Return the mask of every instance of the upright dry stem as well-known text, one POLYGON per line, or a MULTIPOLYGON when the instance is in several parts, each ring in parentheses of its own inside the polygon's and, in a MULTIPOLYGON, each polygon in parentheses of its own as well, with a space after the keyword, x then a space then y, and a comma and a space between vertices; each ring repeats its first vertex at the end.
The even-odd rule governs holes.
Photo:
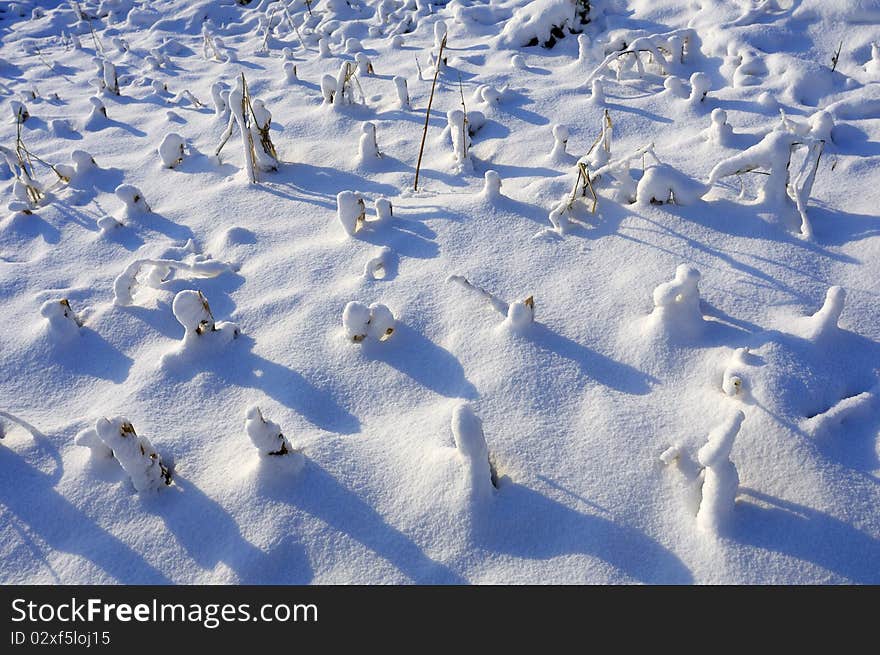
POLYGON ((438 58, 436 62, 434 75, 428 106, 426 112, 426 116, 424 128, 420 146, 418 160, 416 170, 414 186, 414 191, 417 191, 420 169, 427 132, 429 124, 430 113, 437 81, 439 75, 440 65, 440 61, 442 61, 442 55, 446 45, 446 36, 445 34, 441 42, 438 58))

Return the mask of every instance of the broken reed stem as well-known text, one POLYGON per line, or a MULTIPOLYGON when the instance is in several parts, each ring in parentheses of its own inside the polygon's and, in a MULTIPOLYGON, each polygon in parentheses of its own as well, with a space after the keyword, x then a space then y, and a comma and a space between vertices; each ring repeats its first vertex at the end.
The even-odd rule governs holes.
POLYGON ((467 105, 464 104, 464 88, 461 84, 461 72, 458 75, 458 92, 461 97, 461 109, 464 114, 464 119, 461 123, 461 141, 464 146, 464 156, 467 157, 468 151, 467 133, 470 131, 467 126, 468 122, 467 111, 467 105))
POLYGON ((296 24, 293 20, 286 5, 282 3, 283 10, 287 19, 289 25, 295 32, 299 40, 299 44, 302 49, 307 52, 307 49, 304 42, 301 34, 296 24))
POLYGON ((265 51, 268 50, 268 42, 270 35, 273 30, 272 25, 272 20, 274 19, 277 8, 276 6, 273 6, 271 11, 268 16, 264 39, 261 47, 261 51, 265 51))
POLYGON ((257 183, 256 174, 256 159, 255 146, 252 133, 249 128, 247 116, 247 111, 249 108, 253 117, 253 112, 250 101, 249 92, 244 73, 243 71, 241 74, 243 90, 242 99, 242 116, 245 123, 243 128, 247 138, 248 154, 251 160, 251 183, 257 183))
POLYGON ((435 71, 428 103, 424 128, 420 146, 416 170, 414 186, 414 191, 417 191, 420 169, 429 122, 430 112, 433 100, 436 85, 439 74, 443 51, 446 45, 447 37, 445 34, 440 44, 440 48, 437 60, 435 63, 435 71))
POLYGON ((839 61, 839 58, 842 47, 843 41, 841 40, 839 44, 838 48, 835 54, 832 58, 833 65, 831 69, 833 73, 835 71, 839 61))

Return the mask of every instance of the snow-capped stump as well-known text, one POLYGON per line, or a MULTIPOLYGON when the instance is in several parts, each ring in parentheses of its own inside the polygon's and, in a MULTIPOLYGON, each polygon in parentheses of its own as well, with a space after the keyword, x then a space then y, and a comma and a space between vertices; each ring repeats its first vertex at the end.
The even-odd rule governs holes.
POLYGON ((603 106, 605 103, 605 96, 603 86, 603 81, 600 77, 599 79, 594 79, 591 84, 591 94, 590 99, 592 103, 598 106, 603 106))
POLYGON ((501 176, 495 171, 489 170, 483 176, 483 189, 482 194, 485 199, 491 203, 501 198, 501 176))
POLYGON ((376 254, 369 259, 365 265, 363 275, 364 279, 371 280, 384 279, 387 275, 390 258, 392 254, 391 248, 387 246, 383 246, 378 250, 376 254))
POLYGON ((116 187, 114 194, 124 203, 124 214, 126 218, 131 219, 151 212, 152 210, 137 187, 127 184, 123 184, 116 187))
POLYGON ((364 76, 373 75, 374 71, 372 63, 368 56, 363 52, 358 52, 355 56, 355 60, 358 74, 364 76))
POLYGON ((834 127, 834 121, 830 112, 824 110, 820 110, 812 114, 808 122, 809 127, 808 136, 814 139, 828 142, 832 142, 832 130, 834 127))
POLYGON ((384 341, 390 338, 395 330, 396 324, 396 320, 393 314, 389 308, 383 304, 375 303, 370 305, 370 315, 368 335, 371 338, 380 341, 384 341))
POLYGON ((261 457, 275 457, 288 456, 295 454, 294 450, 278 424, 265 418, 259 406, 253 405, 246 410, 245 417, 245 429, 248 436, 261 457))
POLYGON ((486 124, 486 117, 482 112, 475 110, 467 111, 466 122, 469 134, 472 137, 486 124))
POLYGON ((370 311, 369 307, 363 303, 356 301, 350 301, 345 307, 343 311, 342 322, 348 338, 357 343, 362 342, 366 337, 369 331, 370 311))
POLYGON ((552 132, 554 139, 554 145, 550 155, 550 159, 555 162, 561 162, 565 161, 567 154, 566 150, 569 137, 569 132, 568 128, 562 125, 556 124, 552 128, 552 132))
POLYGON ((742 411, 737 411, 717 427, 710 432, 706 444, 698 451, 697 458, 700 464, 705 467, 705 476, 702 489, 702 497, 696 519, 698 528, 714 534, 724 533, 733 509, 739 485, 739 476, 730 456, 734 441, 746 416, 742 411))
POLYGON ((500 89, 496 89, 496 88, 486 84, 484 84, 479 86, 475 94, 475 100, 482 102, 490 106, 500 104, 503 99, 508 94, 508 88, 506 85, 500 89))
POLYGON ((138 492, 154 492, 172 483, 172 474, 169 468, 165 466, 160 455, 147 438, 137 434, 132 424, 125 417, 115 417, 110 419, 104 418, 98 420, 94 428, 102 442, 112 451, 113 455, 130 478, 133 485, 138 492))
POLYGON ((332 104, 336 89, 336 78, 329 74, 324 74, 321 79, 321 90, 324 104, 332 104))
POLYGON ((84 122, 84 128, 90 130, 98 129, 107 122, 107 112, 105 107, 100 99, 94 96, 89 98, 89 102, 91 106, 90 112, 84 122))
POLYGON ((472 170, 473 165, 469 156, 469 150, 471 139, 466 124, 465 115, 463 111, 458 109, 447 111, 447 117, 448 127, 452 143, 454 164, 457 171, 462 172, 472 170))
POLYGON ((359 39, 353 37, 349 37, 345 42, 344 46, 346 54, 351 54, 362 53, 363 49, 363 45, 359 39))
POLYGON ((332 52, 331 52, 328 39, 325 37, 321 37, 318 41, 319 54, 321 58, 328 58, 332 56, 332 52))
POLYGON ((114 95, 120 95, 118 77, 115 65, 111 62, 106 60, 102 62, 102 68, 101 72, 102 76, 102 84, 101 88, 114 95))
POLYGON ((704 101, 711 87, 711 83, 708 75, 701 71, 697 71, 691 75, 690 79, 691 91, 687 101, 691 104, 695 106, 704 101))
POLYGON ((298 81, 297 70, 297 66, 293 63, 288 61, 284 63, 282 69, 287 83, 293 83, 298 81))
POLYGON ((393 80, 396 89, 399 107, 402 109, 410 109, 411 106, 407 83, 407 80, 403 77, 399 76, 395 76, 393 80))
POLYGON ((702 328, 704 321, 700 305, 700 297, 698 285, 701 275, 697 269, 687 264, 682 264, 677 267, 674 279, 657 286, 653 293, 654 308, 649 318, 649 325, 663 331, 672 336, 680 334, 691 336, 702 328))
POLYGON ((502 323, 502 327, 513 332, 521 332, 534 322, 534 298, 531 296, 522 301, 515 301, 509 305, 506 318, 502 323))
POLYGON ((212 84, 211 89, 212 101, 214 105, 215 116, 220 117, 225 117, 229 111, 228 100, 229 88, 222 82, 219 81, 212 84))
POLYGON ((13 117, 13 121, 16 123, 23 123, 30 117, 30 113, 28 112, 27 108, 23 102, 16 100, 10 100, 10 107, 13 117))
POLYGON ((64 163, 55 165, 55 169, 58 174, 68 181, 81 178, 92 170, 99 168, 91 154, 85 151, 80 150, 76 150, 71 153, 72 164, 68 164, 64 163))
POLYGON ((241 332, 235 323, 224 321, 216 322, 212 313, 207 299, 201 291, 191 290, 184 290, 176 294, 172 304, 172 311, 175 317, 185 330, 183 341, 184 347, 199 342, 206 338, 222 343, 226 343, 238 337, 241 332))
POLYGON ((343 61, 336 77, 335 88, 333 95, 332 104, 334 108, 338 109, 345 105, 356 104, 353 79, 355 74, 351 61, 343 61))
POLYGON ((351 236, 358 232, 363 226, 366 220, 366 206, 363 197, 356 193, 351 191, 342 191, 337 194, 337 217, 339 222, 347 234, 351 236))
POLYGON ((735 71, 733 77, 733 83, 734 87, 743 87, 761 85, 763 77, 767 74, 768 70, 763 58, 756 52, 752 50, 748 50, 740 56, 740 62, 735 71))
POLYGON ((709 127, 705 132, 706 138, 712 142, 722 146, 730 146, 733 135, 733 130, 727 121, 727 114, 722 108, 714 108, 710 116, 711 123, 709 127))
POLYGON ((384 341, 390 338, 395 330, 396 320, 388 307, 382 304, 376 303, 368 306, 357 301, 351 301, 345 307, 343 313, 343 324, 347 337, 355 343, 361 343, 368 337, 380 341, 384 341))
POLYGON ((124 225, 111 216, 103 216, 95 221, 99 231, 99 235, 104 238, 109 237, 117 229, 124 225))
POLYGON ((40 311, 41 315, 46 319, 52 332, 58 334, 68 335, 77 333, 82 325, 80 318, 76 315, 67 298, 57 300, 51 300, 47 301, 41 306, 40 311))
POLYGON ((359 150, 360 164, 366 165, 382 157, 378 147, 376 129, 375 123, 369 122, 365 122, 362 126, 362 133, 359 144, 359 150))
POLYGON ((664 90, 670 95, 677 98, 687 98, 689 94, 682 79, 674 75, 670 75, 664 79, 664 90))
POLYGON ((174 168, 183 161, 185 154, 185 141, 183 137, 176 133, 167 133, 158 147, 158 152, 165 168, 174 168))
POLYGON ((469 404, 464 403, 457 406, 453 411, 451 425, 455 446, 467 466, 469 477, 469 492, 472 500, 478 500, 490 497, 496 485, 496 475, 490 460, 489 451, 483 430, 482 423, 469 404))
POLYGON ((374 207, 376 215, 376 222, 385 222, 390 221, 393 217, 393 206, 390 200, 386 198, 377 198, 374 203, 374 207))
POLYGON ((747 361, 750 351, 748 347, 742 347, 735 350, 728 363, 723 373, 722 380, 722 390, 726 395, 743 400, 749 397, 749 386, 747 383, 747 375, 746 370, 749 365, 747 361))
POLYGON ((636 188, 636 202, 641 205, 672 203, 678 205, 688 205, 696 203, 706 192, 708 187, 681 172, 668 164, 658 163, 647 167, 636 188))
POLYGON ((523 70, 527 67, 526 62, 522 55, 516 54, 511 57, 510 62, 511 68, 515 70, 523 70))
POLYGON ((73 161, 74 171, 76 176, 81 176, 91 171, 99 168, 98 164, 89 152, 82 150, 74 150, 71 154, 71 160, 73 161))
POLYGON ((811 316, 802 318, 794 323, 792 332, 809 341, 817 341, 840 331, 838 323, 844 308, 846 293, 841 286, 832 286, 827 290, 825 300, 822 307, 811 316))

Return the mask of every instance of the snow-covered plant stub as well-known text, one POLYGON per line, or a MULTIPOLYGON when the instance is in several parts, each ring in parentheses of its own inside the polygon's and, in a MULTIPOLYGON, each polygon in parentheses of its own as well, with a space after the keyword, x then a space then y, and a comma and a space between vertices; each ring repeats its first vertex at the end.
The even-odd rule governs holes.
POLYGON ((345 232, 350 236, 358 232, 363 226, 366 220, 366 207, 364 199, 357 193, 350 191, 342 191, 337 194, 337 217, 345 232))
POLYGON ((150 208, 139 189, 130 184, 124 184, 116 187, 114 194, 124 203, 124 214, 128 219, 152 212, 150 208))
POLYGON ((707 187, 668 164, 658 163, 646 167, 636 189, 636 202, 641 205, 672 203, 679 205, 688 205, 696 203, 707 191, 707 187))
POLYGON ((484 184, 482 192, 483 196, 490 202, 494 202, 501 198, 501 191, 502 181, 499 174, 493 170, 487 170, 484 175, 484 184))
POLYGON ((401 109, 410 109, 410 99, 408 90, 407 81, 404 77, 396 76, 393 79, 397 92, 398 102, 401 109))
POLYGON ((24 103, 17 100, 10 100, 10 106, 12 113, 14 122, 19 123, 23 123, 28 119, 30 115, 24 103))
POLYGON ((362 126, 362 133, 359 144, 359 156, 362 164, 367 164, 381 157, 381 152, 379 151, 375 124, 371 122, 365 122, 362 126))
POLYGON ((447 117, 448 127, 452 143, 454 160, 455 165, 459 172, 472 170, 473 166, 469 156, 469 149, 471 140, 467 126, 465 114, 462 110, 455 109, 447 112, 447 117))
POLYGON ((131 423, 125 417, 115 417, 110 419, 104 418, 98 420, 94 429, 103 444, 109 449, 131 479, 132 484, 138 492, 156 491, 172 483, 172 472, 164 464, 161 457, 147 438, 137 434, 131 423))
POLYGON ((472 499, 476 500, 490 496, 495 485, 495 474, 490 460, 488 447, 483 430, 482 422, 468 403, 463 403, 455 408, 452 415, 451 428, 456 448, 465 462, 468 470, 469 478, 469 490, 472 499))
POLYGON ((60 300, 50 300, 46 302, 41 306, 40 311, 41 315, 47 319, 50 327, 54 332, 75 333, 82 326, 82 322, 74 312, 68 300, 64 298, 60 300))
POLYGON ((654 289, 653 296, 654 308, 650 316, 650 323, 673 334, 681 333, 690 334, 700 330, 704 322, 700 306, 700 297, 698 285, 701 275, 697 269, 687 264, 682 264, 677 267, 674 279, 661 284, 654 289))
POLYGON ((810 316, 798 320, 793 327, 795 332, 803 338, 815 341, 827 335, 835 333, 840 329, 838 324, 845 305, 846 292, 841 286, 832 286, 827 291, 823 305, 817 312, 810 316))
POLYGON ((731 450, 745 416, 742 411, 737 411, 720 425, 711 431, 705 445, 698 451, 697 458, 700 464, 705 467, 705 476, 702 489, 702 497, 696 519, 697 525, 700 529, 716 534, 723 531, 727 525, 729 516, 733 509, 739 485, 739 477, 736 469, 730 458, 731 450))
POLYGON ((249 438, 262 457, 275 456, 285 456, 294 452, 292 446, 281 430, 278 424, 265 418, 259 407, 255 405, 248 408, 245 415, 245 428, 249 438))
POLYGON ((117 72, 114 64, 108 61, 104 61, 102 65, 102 88, 115 95, 120 95, 120 93, 117 72))
POLYGON ((173 133, 167 133, 158 147, 158 151, 164 167, 169 168, 174 168, 183 161, 185 153, 185 140, 179 134, 173 133))
POLYGON ((390 309, 383 304, 375 303, 369 306, 356 301, 351 301, 345 307, 343 313, 343 324, 347 337, 355 343, 362 343, 367 337, 380 341, 385 341, 391 337, 395 329, 396 321, 390 309))
POLYGON ((198 342, 204 338, 220 339, 224 343, 239 337, 239 329, 236 324, 224 321, 216 322, 207 300, 201 291, 191 290, 183 290, 176 295, 172 303, 172 311, 175 317, 185 330, 183 341, 184 346, 198 342))
POLYGON ((84 127, 87 129, 94 129, 99 127, 104 122, 107 117, 107 112, 105 107, 100 99, 92 95, 89 99, 91 107, 90 112, 84 122, 84 127))
POLYGON ((569 137, 569 132, 568 128, 562 125, 557 124, 552 126, 552 132, 554 139, 554 145, 549 157, 554 161, 560 161, 564 160, 569 137))
POLYGON ((723 373, 722 380, 722 390, 727 396, 743 399, 747 396, 749 390, 746 382, 747 378, 745 371, 748 364, 746 360, 750 352, 748 347, 743 347, 735 350, 728 364, 723 373))
POLYGON ((727 121, 727 114, 722 108, 714 108, 710 116, 711 122, 710 126, 706 131, 706 135, 708 140, 722 146, 729 146, 733 136, 733 130, 727 121))
POLYGON ((384 246, 379 249, 377 253, 367 261, 364 268, 363 277, 368 280, 384 279, 388 272, 388 267, 392 254, 392 250, 388 246, 384 246))

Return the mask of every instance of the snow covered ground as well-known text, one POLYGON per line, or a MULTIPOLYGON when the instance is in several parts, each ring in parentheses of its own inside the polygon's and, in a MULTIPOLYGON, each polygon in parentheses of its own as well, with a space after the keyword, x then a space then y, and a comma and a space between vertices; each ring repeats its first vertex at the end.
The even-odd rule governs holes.
POLYGON ((0 426, 0 580, 4 583, 880 583, 880 45, 880 4, 874 0, 592 0, 450 0, 326 0, 238 3, 233 0, 71 1, 0 4, 0 70, 3 215, 0 221, 0 426), (419 176, 412 190, 434 73, 438 73, 419 176))

